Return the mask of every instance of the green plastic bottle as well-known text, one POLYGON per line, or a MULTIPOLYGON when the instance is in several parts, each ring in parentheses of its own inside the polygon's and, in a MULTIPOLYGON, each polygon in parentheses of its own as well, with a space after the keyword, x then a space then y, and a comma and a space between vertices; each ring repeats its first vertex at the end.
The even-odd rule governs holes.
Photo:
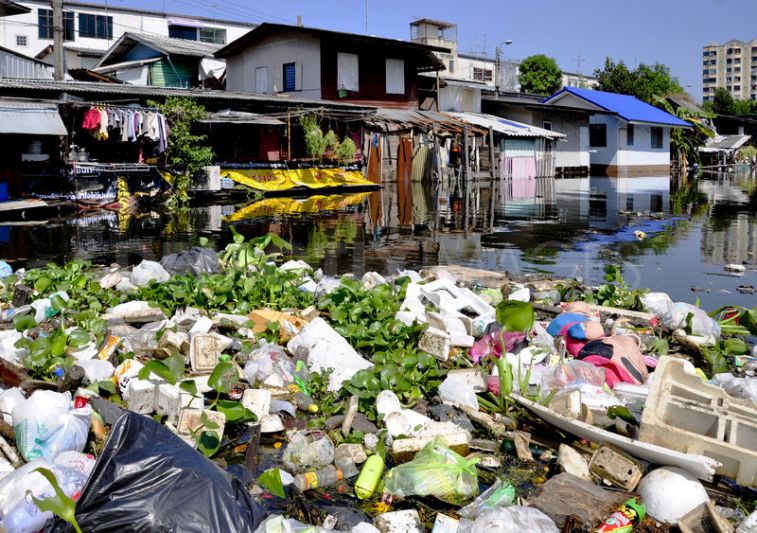
POLYGON ((646 507, 635 498, 631 498, 624 503, 621 507, 611 514, 597 530, 597 533, 631 533, 636 525, 643 520, 646 514, 646 507))
POLYGON ((381 456, 374 454, 367 459, 359 476, 355 484, 354 490, 359 499, 366 499, 371 497, 374 493, 378 485, 384 470, 385 464, 381 456))

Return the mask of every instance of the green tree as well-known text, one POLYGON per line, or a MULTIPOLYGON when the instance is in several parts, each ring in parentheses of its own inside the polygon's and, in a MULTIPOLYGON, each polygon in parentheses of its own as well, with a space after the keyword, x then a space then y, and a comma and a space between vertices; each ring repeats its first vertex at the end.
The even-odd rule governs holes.
POLYGON ((212 148, 206 145, 207 136, 192 133, 192 126, 207 116, 205 108, 190 97, 167 97, 164 103, 149 100, 148 105, 156 108, 166 117, 170 130, 166 155, 166 160, 170 169, 175 176, 174 189, 174 199, 181 204, 189 200, 188 191, 189 179, 196 174, 204 167, 212 163, 214 156, 212 148))
POLYGON ((671 148, 680 164, 680 168, 685 172, 689 161, 700 162, 698 149, 705 144, 706 139, 715 137, 715 131, 710 127, 708 119, 710 115, 705 112, 698 112, 682 106, 674 108, 668 99, 658 96, 654 96, 655 104, 669 113, 692 124, 692 129, 673 128, 670 137, 671 148))
POLYGON ((671 76, 669 68, 659 62, 652 65, 641 63, 637 68, 632 70, 627 67, 623 61, 616 63, 608 57, 603 68, 595 70, 594 75, 598 81, 598 90, 623 94, 631 95, 651 104, 655 103, 655 96, 663 97, 672 94, 684 92, 676 78, 671 76))
POLYGON ((712 111, 715 113, 725 115, 733 115, 735 110, 735 104, 733 96, 724 88, 718 87, 715 92, 712 102, 712 111))
POLYGON ((521 92, 548 96, 558 91, 562 86, 562 72, 554 59, 542 54, 538 54, 529 57, 522 61, 519 66, 519 80, 521 87, 521 92))

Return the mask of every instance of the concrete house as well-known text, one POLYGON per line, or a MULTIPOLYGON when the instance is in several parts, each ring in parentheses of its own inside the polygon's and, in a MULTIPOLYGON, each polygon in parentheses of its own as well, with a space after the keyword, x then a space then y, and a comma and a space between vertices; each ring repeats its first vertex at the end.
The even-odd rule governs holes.
POLYGON ((589 144, 591 171, 592 175, 625 176, 650 176, 668 174, 670 170, 670 133, 673 128, 691 128, 689 123, 631 96, 570 87, 566 87, 545 100, 544 104, 584 109, 593 112, 589 120, 589 144))
POLYGON ((333 100, 398 108, 418 108, 419 99, 427 97, 419 89, 418 73, 442 70, 445 66, 432 52, 446 49, 404 41, 290 25, 263 23, 216 53, 216 58, 226 59, 226 90, 266 94, 290 93, 294 96, 315 99, 333 100))

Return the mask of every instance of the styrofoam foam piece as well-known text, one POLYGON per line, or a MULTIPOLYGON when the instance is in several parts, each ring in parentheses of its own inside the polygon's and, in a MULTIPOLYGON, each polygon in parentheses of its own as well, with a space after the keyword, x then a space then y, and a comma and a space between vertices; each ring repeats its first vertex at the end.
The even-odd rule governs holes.
POLYGON ((415 510, 404 510, 385 513, 374 517, 374 525, 378 528, 381 533, 423 533, 423 529, 418 512, 415 510))
POLYGON ((271 403, 271 395, 270 391, 263 389, 246 389, 243 394, 241 401, 242 405, 251 411, 257 416, 258 420, 269 414, 271 403))
POLYGON ((441 361, 445 361, 449 359, 449 354, 451 347, 451 340, 450 336, 447 332, 434 327, 427 327, 424 331, 418 343, 418 349, 429 353, 441 361))
POLYGON ((156 392, 157 385, 150 380, 134 379, 128 383, 128 398, 127 403, 128 409, 140 414, 149 414, 155 411, 156 392))
POLYGON ((677 466, 686 470, 698 478, 707 481, 711 481, 716 470, 722 463, 705 455, 687 454, 669 448, 631 439, 618 434, 609 432, 578 420, 573 420, 558 414, 541 405, 531 401, 519 395, 512 395, 516 401, 549 423, 561 429, 579 437, 585 438, 599 444, 609 443, 635 457, 660 465, 677 466))
POLYGON ((643 477, 639 483, 638 492, 650 516, 655 519, 668 524, 677 524, 681 518, 701 504, 709 501, 709 497, 702 484, 686 471, 673 467, 663 467, 655 470, 643 477))
POLYGON ((293 338, 287 343, 287 349, 294 355, 306 357, 309 370, 316 372, 322 372, 329 368, 334 369, 329 379, 328 390, 334 392, 338 391, 341 387, 342 383, 350 379, 360 370, 373 367, 373 363, 360 356, 344 338, 340 335, 322 318, 318 317, 309 323, 293 338))
POLYGON ((661 358, 655 372, 655 377, 642 416, 639 436, 641 440, 689 454, 701 454, 721 463, 715 472, 733 479, 741 486, 757 486, 757 407, 753 401, 734 398, 718 387, 703 383, 698 375, 687 371, 682 359, 667 356, 661 358))
POLYGON ((421 298, 422 294, 420 285, 416 283, 409 283, 406 288, 405 298, 398 311, 395 316, 399 320, 409 325, 416 321, 423 323, 426 319, 426 311, 421 298))
POLYGON ((220 346, 221 342, 216 336, 209 334, 197 334, 191 337, 190 348, 190 362, 192 370, 196 372, 205 372, 210 373, 214 369, 218 362, 221 351, 220 346))

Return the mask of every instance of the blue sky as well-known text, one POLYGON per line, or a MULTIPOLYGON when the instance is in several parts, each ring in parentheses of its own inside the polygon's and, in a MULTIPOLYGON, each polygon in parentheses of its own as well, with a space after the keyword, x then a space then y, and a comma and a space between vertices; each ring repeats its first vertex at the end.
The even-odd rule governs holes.
MULTIPOLYGON (((639 62, 661 62, 667 64, 683 86, 693 84, 689 90, 697 99, 701 98, 701 48, 710 41, 724 42, 730 39, 750 40, 757 37, 757 0, 576 0, 572 1, 450 0, 368 0, 368 32, 375 35, 405 39, 409 38, 409 22, 415 18, 429 17, 458 23, 459 48, 465 51, 493 53, 494 45, 510 38, 514 42, 504 50, 505 57, 522 58, 535 53, 544 53, 555 58, 563 70, 578 71, 577 58, 581 57, 581 71, 587 73, 602 65, 607 55, 634 66, 639 62)), ((295 22, 298 14, 302 15, 304 25, 360 33, 365 31, 365 0, 281 0, 264 2, 245 0, 108 0, 108 5, 135 7, 257 22, 295 22)))

